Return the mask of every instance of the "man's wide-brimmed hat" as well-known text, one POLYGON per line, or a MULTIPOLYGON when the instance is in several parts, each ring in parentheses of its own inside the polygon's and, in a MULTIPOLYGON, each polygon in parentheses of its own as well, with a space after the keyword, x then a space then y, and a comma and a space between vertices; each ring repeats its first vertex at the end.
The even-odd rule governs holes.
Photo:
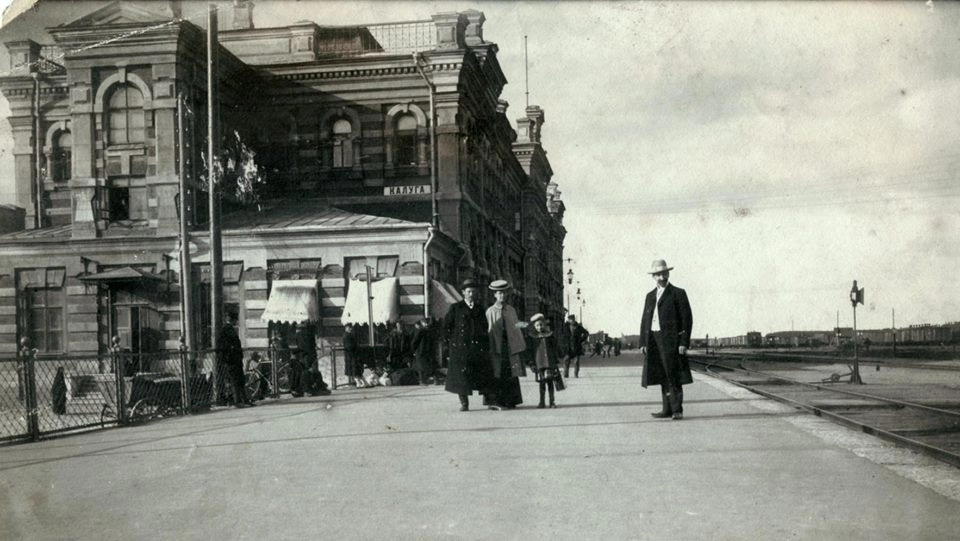
POLYGON ((475 280, 471 279, 466 279, 461 283, 460 290, 464 290, 468 288, 479 288, 478 284, 475 280))
POLYGON ((569 314, 571 315, 568 315, 567 319, 571 321, 576 321, 576 316, 573 314, 569 314))
POLYGON ((530 319, 530 324, 534 323, 539 320, 544 320, 545 316, 541 313, 535 313, 530 319))
POLYGON ((672 270, 674 268, 668 266, 665 260, 659 259, 652 262, 650 274, 653 275, 672 270))
POLYGON ((508 281, 500 279, 502 280, 496 280, 492 282, 488 286, 490 290, 497 291, 505 291, 509 289, 509 285, 508 281))

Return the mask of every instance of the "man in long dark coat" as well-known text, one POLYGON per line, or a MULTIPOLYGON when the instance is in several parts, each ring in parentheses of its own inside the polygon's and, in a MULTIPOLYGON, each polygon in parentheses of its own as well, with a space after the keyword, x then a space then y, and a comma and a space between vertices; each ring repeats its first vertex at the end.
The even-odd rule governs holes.
POLYGON ((234 406, 239 408, 253 405, 252 401, 246 396, 245 387, 243 359, 242 347, 236 327, 238 319, 236 314, 231 313, 228 317, 228 321, 221 330, 218 339, 219 346, 218 359, 218 369, 232 386, 234 406))
POLYGON ((411 345, 414 351, 415 367, 417 370, 420 384, 425 385, 430 377, 435 377, 435 346, 434 333, 429 320, 425 319, 416 323, 411 345))
POLYGON ((689 346, 692 327, 692 312, 685 291, 669 283, 669 268, 664 260, 654 260, 650 273, 657 283, 656 288, 647 294, 642 319, 640 340, 641 352, 644 356, 642 386, 661 384, 662 410, 651 415, 656 418, 671 417, 677 421, 683 418, 682 402, 683 398, 682 385, 692 383, 692 377, 686 355, 689 346))
POLYGON ((486 315, 479 299, 479 287, 475 281, 467 279, 461 286, 463 300, 451 306, 443 321, 444 336, 449 348, 449 361, 445 390, 459 396, 461 406, 460 411, 469 411, 469 397, 474 390, 482 391, 488 388, 493 378, 490 356, 490 348, 486 315))
POLYGON ((581 326, 576 320, 575 316, 570 314, 567 323, 562 326, 559 333, 559 342, 560 354, 564 359, 564 377, 569 377, 570 365, 572 360, 574 363, 574 373, 575 377, 579 377, 580 363, 580 357, 585 354, 583 344, 588 339, 589 335, 588 331, 581 326))

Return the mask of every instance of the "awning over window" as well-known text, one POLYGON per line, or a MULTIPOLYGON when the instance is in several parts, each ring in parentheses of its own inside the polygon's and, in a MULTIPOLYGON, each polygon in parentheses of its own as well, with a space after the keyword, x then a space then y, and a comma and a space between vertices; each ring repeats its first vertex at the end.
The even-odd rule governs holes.
POLYGON ((450 306, 460 301, 462 297, 455 287, 449 284, 435 280, 431 280, 430 303, 430 313, 433 318, 438 319, 442 319, 449 310, 450 306))
POLYGON ((272 288, 264 311, 259 318, 263 321, 286 322, 292 323, 306 321, 316 322, 319 318, 317 287, 317 280, 277 280, 272 283, 272 288))
POLYGON ((87 281, 101 281, 108 282, 112 281, 116 282, 123 281, 137 281, 142 280, 147 281, 151 280, 158 281, 162 281, 163 277, 129 266, 123 267, 79 277, 80 280, 87 281))
MULTIPOLYGON (((374 324, 384 324, 397 321, 399 317, 399 298, 398 277, 388 277, 371 283, 372 309, 372 320, 374 324)), ((364 280, 350 280, 344 309, 341 319, 342 323, 364 324, 368 323, 367 285, 364 280)))

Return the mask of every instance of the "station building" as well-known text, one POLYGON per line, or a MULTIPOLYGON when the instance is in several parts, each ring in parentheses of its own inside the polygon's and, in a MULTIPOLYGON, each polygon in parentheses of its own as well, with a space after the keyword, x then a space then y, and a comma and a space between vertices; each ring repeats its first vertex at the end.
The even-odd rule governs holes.
MULTIPOLYGON (((425 316, 439 317, 456 295, 454 286, 465 278, 510 280, 521 316, 543 312, 562 319, 564 207, 540 138, 546 112, 530 105, 512 123, 507 103, 499 98, 507 79, 497 60, 498 46, 483 39, 483 12, 435 13, 428 21, 329 28, 307 21, 276 28, 254 28, 251 2, 235 2, 220 14, 217 66, 224 191, 222 233, 225 311, 238 313, 244 347, 267 347, 274 329, 263 311, 290 309, 277 304, 303 301, 323 346, 334 345, 342 334, 346 307, 369 267, 380 289, 374 309, 385 318, 410 323, 425 316), (281 299, 284 285, 306 283, 310 294, 281 299)), ((206 29, 181 15, 191 2, 113 2, 77 16, 74 4, 38 2, 0 30, 11 64, 0 80, 0 91, 8 103, 15 174, 16 202, 24 227, 0 235, 0 355, 13 355, 21 338, 29 337, 43 356, 106 353, 115 335, 134 353, 178 349, 182 331, 179 211, 187 215, 194 290, 192 295, 200 347, 209 342, 209 229, 207 225, 206 29), (187 179, 188 192, 179 194, 180 175, 187 179)))

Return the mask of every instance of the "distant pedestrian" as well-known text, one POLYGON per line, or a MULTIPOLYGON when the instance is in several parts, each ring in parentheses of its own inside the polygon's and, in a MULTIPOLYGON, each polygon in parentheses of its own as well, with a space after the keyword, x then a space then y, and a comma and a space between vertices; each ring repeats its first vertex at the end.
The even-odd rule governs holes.
POLYGON ((342 338, 342 344, 344 352, 345 371, 348 378, 348 384, 351 385, 363 386, 362 381, 362 366, 357 358, 358 344, 356 336, 354 332, 354 325, 351 323, 346 323, 344 330, 344 334, 342 338))
POLYGON ((656 281, 656 288, 647 294, 642 317, 640 340, 641 352, 644 356, 642 386, 661 384, 662 410, 651 415, 656 418, 671 417, 677 421, 683 418, 683 394, 682 385, 692 383, 692 376, 686 355, 692 330, 692 311, 685 291, 669 283, 669 268, 664 260, 654 260, 650 273, 656 281))
POLYGON ((526 376, 522 353, 527 348, 515 309, 506 302, 506 295, 510 285, 506 280, 496 280, 487 287, 493 291, 495 302, 486 311, 492 363, 493 379, 492 385, 487 394, 487 404, 492 410, 513 409, 523 402, 519 378, 526 376))
POLYGON ((553 333, 548 327, 546 319, 543 314, 538 313, 531 317, 531 326, 527 334, 527 342, 528 358, 532 369, 536 371, 537 379, 539 383, 539 402, 537 408, 545 408, 545 393, 549 391, 549 408, 555 408, 555 388, 554 383, 559 371, 558 350, 556 339, 553 333))
POLYGON ((411 346, 412 346, 415 362, 415 367, 418 373, 419 383, 422 385, 426 385, 431 377, 436 377, 435 354, 435 342, 434 331, 430 322, 427 318, 416 322, 411 346))
POLYGON ((561 328, 559 334, 559 354, 564 358, 564 377, 569 377, 571 361, 574 365, 574 377, 578 379, 580 368, 580 358, 584 353, 583 343, 590 337, 588 331, 581 326, 576 320, 575 315, 568 315, 567 321, 561 328))
POLYGON ((401 321, 397 321, 394 328, 389 334, 386 341, 388 356, 388 368, 390 372, 408 367, 411 348, 409 339, 405 331, 401 321))
MULTIPOLYGON (((218 369, 222 374, 225 382, 229 382, 232 389, 233 405, 238 408, 255 405, 246 395, 245 386, 243 356, 242 347, 236 327, 238 323, 238 314, 229 312, 227 322, 221 330, 218 336, 218 369)), ((225 397, 221 397, 221 401, 225 401, 225 397)))
POLYGON ((461 285, 463 299, 451 306, 443 321, 444 338, 448 343, 449 359, 445 390, 458 395, 460 402, 460 411, 469 411, 469 397, 474 390, 481 391, 487 390, 493 378, 490 356, 490 344, 487 319, 479 298, 479 286, 473 279, 467 279, 461 285))
POLYGON ((66 414, 67 410, 67 385, 63 367, 58 367, 54 379, 51 389, 52 409, 53 413, 60 415, 66 414))

